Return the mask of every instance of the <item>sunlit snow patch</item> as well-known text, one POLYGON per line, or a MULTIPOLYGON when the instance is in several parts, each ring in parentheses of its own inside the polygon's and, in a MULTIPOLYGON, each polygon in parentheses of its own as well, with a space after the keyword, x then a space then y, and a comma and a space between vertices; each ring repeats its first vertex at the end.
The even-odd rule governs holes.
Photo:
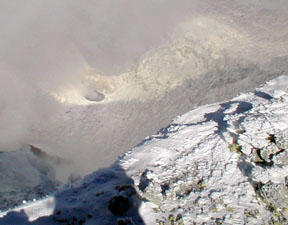
MULTIPOLYGON (((27 216, 29 221, 31 222, 41 217, 48 216, 52 215, 54 211, 55 205, 55 198, 53 197, 49 197, 42 200, 40 200, 36 202, 27 203, 13 210, 15 212, 23 212, 23 210, 26 216, 27 216)), ((4 213, 0 213, 0 218, 6 216, 8 212, 2 212, 4 213)))

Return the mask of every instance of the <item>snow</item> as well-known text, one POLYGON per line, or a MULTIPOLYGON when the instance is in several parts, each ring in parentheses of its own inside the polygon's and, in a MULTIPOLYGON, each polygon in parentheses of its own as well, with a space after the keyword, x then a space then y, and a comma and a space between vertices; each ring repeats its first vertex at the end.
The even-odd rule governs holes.
POLYGON ((42 158, 38 156, 31 150, 34 147, 30 146, 23 146, 22 148, 16 151, 10 152, 2 152, 0 155, 0 166, 1 170, 0 179, 0 210, 7 210, 7 209, 34 199, 35 198, 39 199, 55 191, 60 187, 60 183, 56 180, 52 165, 42 158))
POLYGON ((147 139, 124 155, 109 168, 99 170, 86 177, 75 186, 68 186, 54 195, 42 200, 26 204, 13 210, 1 214, 0 224, 10 224, 18 219, 18 224, 69 224, 79 222, 79 224, 122 224, 133 224, 165 224, 170 224, 173 219, 176 224, 248 224, 287 223, 287 209, 288 203, 287 190, 288 156, 288 76, 282 76, 268 82, 253 92, 242 94, 228 101, 198 107, 174 119, 168 127, 147 139))
MULTIPOLYGON (((35 202, 31 202, 29 203, 23 202, 23 205, 19 207, 16 207, 13 211, 18 213, 23 212, 25 213, 28 218, 29 222, 31 222, 35 220, 40 217, 47 216, 49 216, 53 214, 55 205, 55 201, 54 197, 50 196, 41 200, 39 200, 35 202)), ((1 217, 6 216, 8 212, 6 211, 0 214, 1 217)))

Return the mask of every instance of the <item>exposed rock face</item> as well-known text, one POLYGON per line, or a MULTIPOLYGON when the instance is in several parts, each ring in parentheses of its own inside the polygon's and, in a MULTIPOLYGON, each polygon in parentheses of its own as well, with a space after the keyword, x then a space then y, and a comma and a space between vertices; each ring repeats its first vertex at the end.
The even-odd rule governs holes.
POLYGON ((114 196, 109 202, 108 209, 115 215, 119 216, 123 216, 128 210, 130 206, 130 204, 129 199, 123 196, 119 195, 120 196, 114 196))

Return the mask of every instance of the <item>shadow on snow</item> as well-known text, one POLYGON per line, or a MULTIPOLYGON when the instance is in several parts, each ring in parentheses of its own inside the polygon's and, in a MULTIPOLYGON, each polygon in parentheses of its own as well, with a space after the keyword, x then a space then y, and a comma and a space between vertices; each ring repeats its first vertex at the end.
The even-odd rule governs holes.
POLYGON ((126 225, 133 224, 145 224, 138 211, 141 203, 141 199, 137 194, 135 189, 133 180, 127 176, 124 170, 123 170, 117 162, 108 168, 101 169, 86 177, 81 183, 74 187, 70 186, 64 190, 60 191, 55 194, 55 208, 53 214, 49 216, 41 217, 30 223, 24 209, 19 212, 10 212, 0 220, 0 225, 24 225, 28 224, 39 225, 46 225, 61 224, 65 225, 80 224, 111 225, 112 224, 126 225))

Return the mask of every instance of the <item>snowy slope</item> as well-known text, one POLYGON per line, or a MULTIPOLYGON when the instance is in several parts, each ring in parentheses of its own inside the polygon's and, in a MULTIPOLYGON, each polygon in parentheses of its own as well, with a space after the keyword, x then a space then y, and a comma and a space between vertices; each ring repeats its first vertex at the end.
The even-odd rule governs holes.
POLYGON ((135 224, 229 224, 287 224, 288 214, 288 176, 288 107, 288 76, 280 76, 253 92, 240 95, 230 101, 202 106, 174 119, 171 124, 156 135, 149 137, 114 163, 110 168, 99 170, 88 176, 74 187, 68 186, 53 196, 34 203, 29 203, 11 211, 1 214, 0 224, 135 224))
POLYGON ((28 200, 38 199, 54 192, 61 187, 60 182, 56 181, 55 173, 53 169, 53 165, 46 160, 45 161, 46 154, 32 146, 27 145, 18 150, 10 152, 0 152, 0 159, 0 210, 6 210, 28 200))

